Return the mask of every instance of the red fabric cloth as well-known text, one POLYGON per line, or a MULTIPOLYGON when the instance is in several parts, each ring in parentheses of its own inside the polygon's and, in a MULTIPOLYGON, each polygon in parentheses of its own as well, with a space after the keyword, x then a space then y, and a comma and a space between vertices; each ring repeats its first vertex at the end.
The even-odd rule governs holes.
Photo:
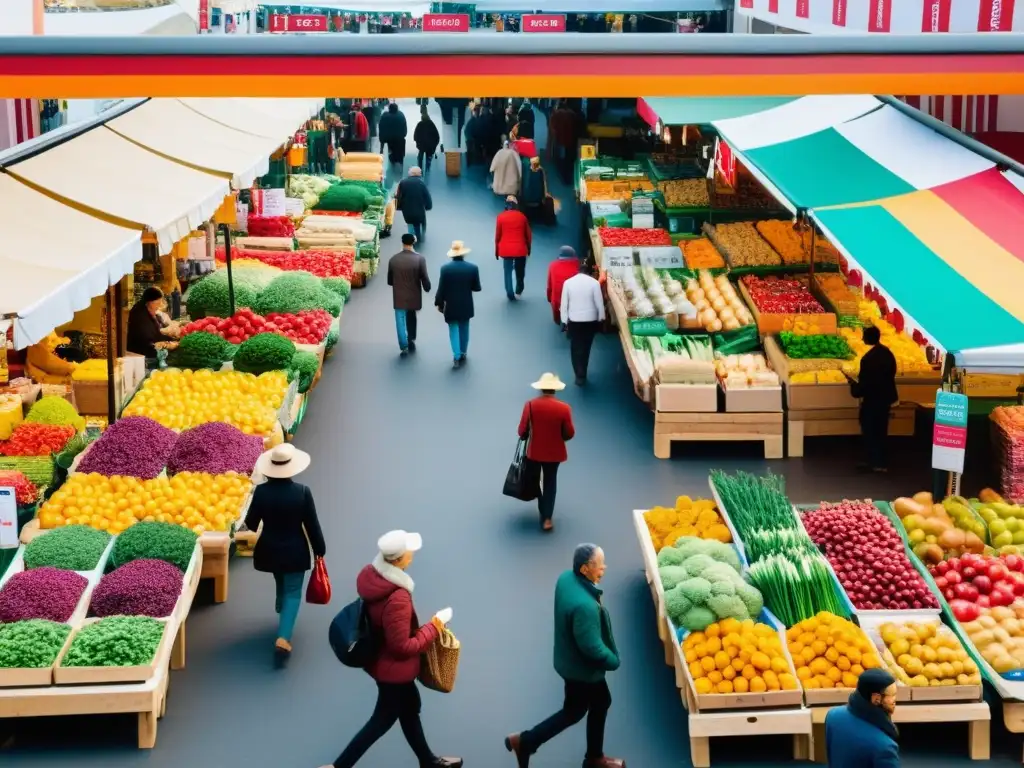
POLYGON ((557 314, 560 308, 563 286, 565 282, 579 272, 579 264, 577 260, 572 258, 559 258, 549 264, 547 288, 547 298, 557 314))
POLYGON ((566 440, 572 439, 575 433, 570 405, 554 397, 542 395, 527 402, 524 406, 519 427, 519 437, 525 437, 529 426, 530 437, 527 448, 527 458, 539 462, 563 462, 567 460, 566 440))
POLYGON ((410 591, 386 579, 372 564, 364 567, 357 577, 357 592, 366 605, 371 626, 384 639, 377 656, 367 668, 368 674, 376 681, 386 683, 408 683, 416 680, 420 670, 420 655, 439 635, 437 628, 431 623, 419 627, 410 591))
POLYGON ((366 141, 369 137, 369 125, 367 119, 360 110, 354 110, 355 119, 355 123, 353 131, 353 138, 357 141, 366 141))
POLYGON ((512 148, 522 157, 529 159, 539 156, 537 145, 533 139, 518 139, 512 142, 512 148))
POLYGON ((532 242, 532 233, 528 218, 519 210, 507 210, 497 216, 495 236, 496 255, 503 258, 515 258, 528 256, 531 252, 532 242))

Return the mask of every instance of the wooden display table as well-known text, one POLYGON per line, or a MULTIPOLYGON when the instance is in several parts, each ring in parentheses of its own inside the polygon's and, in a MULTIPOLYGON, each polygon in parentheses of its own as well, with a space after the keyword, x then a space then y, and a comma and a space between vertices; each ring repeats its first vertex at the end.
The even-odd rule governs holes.
POLYGON ((679 441, 759 441, 764 443, 764 454, 766 459, 783 459, 783 413, 677 413, 655 412, 654 439, 654 453, 657 458, 666 459, 671 456, 671 443, 679 441))
MULTIPOLYGON (((786 413, 788 430, 787 451, 790 458, 804 457, 804 438, 819 436, 852 436, 861 434, 857 408, 842 408, 799 411, 790 410, 786 413)), ((890 411, 888 436, 913 436, 915 430, 916 406, 912 403, 899 403, 890 411)))

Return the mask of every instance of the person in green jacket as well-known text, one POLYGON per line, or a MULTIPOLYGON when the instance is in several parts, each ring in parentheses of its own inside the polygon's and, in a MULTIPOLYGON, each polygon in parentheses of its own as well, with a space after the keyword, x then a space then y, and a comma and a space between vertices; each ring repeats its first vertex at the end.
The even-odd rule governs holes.
POLYGON ((580 544, 575 548, 572 569, 561 574, 556 584, 554 611, 555 628, 554 649, 554 668, 565 682, 565 697, 562 709, 530 730, 509 735, 504 741, 506 749, 516 757, 519 768, 528 768, 530 757, 545 743, 587 716, 587 751, 582 768, 625 768, 625 760, 606 757, 603 752, 604 733, 607 714, 611 704, 611 695, 605 679, 606 673, 619 669, 620 661, 612 630, 610 616, 601 602, 602 590, 598 587, 606 568, 603 550, 594 544, 580 544))

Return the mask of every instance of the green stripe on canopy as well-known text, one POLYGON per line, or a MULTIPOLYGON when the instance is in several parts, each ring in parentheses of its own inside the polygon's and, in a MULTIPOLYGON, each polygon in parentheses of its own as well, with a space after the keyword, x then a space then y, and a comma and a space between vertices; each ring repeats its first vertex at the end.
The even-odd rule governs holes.
POLYGON ((687 97, 681 98, 652 97, 643 99, 665 125, 704 125, 719 120, 741 117, 770 109, 792 101, 795 98, 781 97, 741 97, 737 98, 723 97, 687 97))

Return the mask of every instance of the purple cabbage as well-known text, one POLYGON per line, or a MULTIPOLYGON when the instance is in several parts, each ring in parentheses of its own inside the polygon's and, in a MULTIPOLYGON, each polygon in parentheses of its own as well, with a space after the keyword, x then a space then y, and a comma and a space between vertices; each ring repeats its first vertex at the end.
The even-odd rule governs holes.
POLYGON ((75 572, 51 567, 42 567, 18 573, 12 576, 0 591, 0 623, 14 622, 32 619, 44 619, 59 623, 67 622, 74 613, 89 580, 75 572))
POLYGON ((182 591, 183 573, 174 565, 162 560, 150 559, 138 559, 125 564, 104 576, 95 588, 92 594, 90 610, 91 616, 106 617, 118 615, 163 618, 171 614, 182 591))
POLYGON ((218 474, 233 472, 251 476, 257 460, 263 451, 263 441, 261 437, 246 434, 230 424, 218 422, 209 422, 183 432, 178 438, 167 462, 168 473, 172 475, 185 471, 218 474))
POLYGON ((177 433, 146 417, 133 416, 120 419, 104 431, 100 438, 93 443, 78 465, 77 471, 83 473, 97 473, 108 477, 119 476, 132 476, 142 479, 153 479, 160 475, 177 440, 177 433))

